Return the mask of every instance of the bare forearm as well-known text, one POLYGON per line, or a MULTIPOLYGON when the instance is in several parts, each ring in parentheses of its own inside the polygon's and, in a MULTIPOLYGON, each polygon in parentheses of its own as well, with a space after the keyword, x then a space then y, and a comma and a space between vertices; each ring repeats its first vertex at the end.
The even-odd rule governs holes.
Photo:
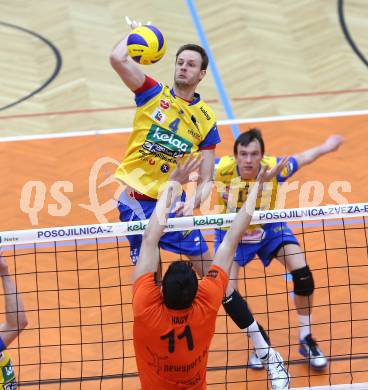
POLYGON ((294 157, 297 159, 299 167, 306 165, 311 163, 320 157, 326 154, 337 150, 343 142, 345 140, 339 135, 332 135, 327 138, 324 143, 320 145, 295 155, 294 157))
POLYGON ((189 174, 198 169, 200 161, 200 156, 193 158, 192 154, 182 166, 178 160, 176 169, 173 172, 170 177, 170 181, 167 182, 163 191, 157 202, 155 209, 151 216, 147 227, 143 237, 141 249, 139 257, 133 277, 135 280, 141 275, 147 272, 155 272, 157 269, 159 261, 159 253, 158 244, 167 223, 169 213, 174 203, 176 196, 182 192, 182 184, 188 183, 189 174))
POLYGON ((194 200, 193 203, 193 207, 194 209, 200 207, 201 203, 205 201, 209 196, 211 193, 213 185, 213 181, 212 179, 208 179, 208 180, 200 182, 197 187, 194 200))
POLYGON ((229 230, 226 234, 221 245, 223 244, 223 253, 219 252, 219 256, 226 260, 225 263, 225 272, 229 270, 237 247, 241 238, 247 229, 253 216, 246 212, 246 208, 245 207, 239 211, 229 230))
POLYGON ((315 147, 307 150, 296 155, 295 158, 297 159, 299 167, 310 164, 323 155, 329 152, 325 146, 324 144, 315 147))
POLYGON ((114 48, 110 56, 110 62, 113 68, 123 81, 130 90, 134 91, 143 85, 145 79, 145 75, 136 63, 129 57, 127 47, 127 37, 124 37, 114 48))
POLYGON ((213 264, 217 265, 223 268, 225 272, 229 272, 237 246, 242 236, 249 227, 255 207, 258 194, 259 186, 257 181, 252 187, 251 191, 249 192, 247 200, 237 214, 222 242, 215 256, 213 264))
POLYGON ((159 264, 159 241, 162 235, 166 225, 169 212, 174 202, 174 193, 175 183, 169 181, 165 189, 157 202, 156 207, 151 216, 145 231, 144 234, 140 251, 140 255, 134 272, 133 279, 136 280, 141 275, 147 272, 156 272, 159 264))
POLYGON ((167 184, 165 189, 160 196, 157 202, 156 207, 154 211, 151 216, 149 223, 145 231, 145 235, 149 240, 154 242, 158 242, 162 235, 166 226, 169 213, 172 207, 175 200, 175 196, 178 192, 181 187, 178 183, 170 181, 167 184))
POLYGON ((114 47, 111 53, 110 57, 110 61, 113 67, 120 63, 122 63, 128 60, 128 56, 127 43, 128 35, 127 35, 114 47))
POLYGON ((6 321, 8 327, 12 330, 19 330, 23 329, 26 325, 26 318, 23 303, 21 297, 21 295, 17 293, 16 287, 13 281, 9 275, 3 275, 2 280, 4 291, 5 299, 6 321))
POLYGON ((215 150, 206 150, 202 152, 202 159, 199 172, 198 183, 196 192, 194 200, 194 208, 198 208, 202 202, 206 200, 211 193, 214 177, 214 166, 215 150))
POLYGON ((4 273, 1 277, 3 285, 4 290, 5 302, 5 322, 0 325, 0 336, 7 347, 19 334, 27 325, 27 318, 24 309, 21 295, 17 293, 17 291, 14 283, 10 276, 4 273))
POLYGON ((255 182, 251 187, 246 201, 241 208, 237 214, 229 230, 230 236, 233 241, 235 241, 236 247, 240 239, 248 228, 252 218, 255 209, 256 203, 260 188, 259 182, 255 182))

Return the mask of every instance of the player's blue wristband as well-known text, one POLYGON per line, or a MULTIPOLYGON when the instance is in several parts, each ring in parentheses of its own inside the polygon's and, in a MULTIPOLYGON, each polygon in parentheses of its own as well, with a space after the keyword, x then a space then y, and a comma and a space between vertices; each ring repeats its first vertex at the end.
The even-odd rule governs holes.
POLYGON ((0 336, 0 352, 1 352, 6 349, 6 345, 4 343, 2 338, 0 336))

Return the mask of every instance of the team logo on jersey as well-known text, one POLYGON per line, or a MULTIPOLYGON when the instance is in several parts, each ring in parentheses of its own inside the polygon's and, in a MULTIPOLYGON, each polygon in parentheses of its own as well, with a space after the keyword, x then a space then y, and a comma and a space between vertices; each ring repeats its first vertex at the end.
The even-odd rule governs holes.
POLYGON ((202 105, 200 108, 200 109, 204 115, 205 117, 208 121, 212 119, 211 118, 207 111, 202 105))
POLYGON ((181 234, 184 239, 186 237, 189 236, 189 234, 193 231, 190 230, 186 230, 188 231, 182 231, 181 234))
POLYGON ((156 108, 153 113, 151 117, 154 120, 159 123, 164 123, 165 119, 166 119, 166 115, 158 108, 156 108))
POLYGON ((290 161, 288 161, 287 165, 283 171, 282 170, 281 174, 283 177, 287 177, 291 175, 293 173, 294 167, 293 163, 290 161))
POLYGON ((191 129, 186 130, 188 131, 188 135, 189 134, 198 140, 201 140, 201 138, 200 134, 199 134, 191 129))
POLYGON ((189 141, 170 131, 160 127, 156 125, 152 125, 150 130, 147 135, 146 139, 143 145, 144 149, 152 153, 162 153, 169 156, 174 158, 179 157, 183 157, 185 153, 190 153, 193 144, 189 141))
POLYGON ((6 390, 16 390, 17 388, 17 384, 15 379, 13 379, 10 383, 6 384, 5 383, 3 389, 6 390))
POLYGON ((14 370, 12 364, 10 360, 9 359, 5 366, 1 367, 1 370, 3 378, 3 383, 7 385, 4 385, 4 389, 8 389, 11 390, 16 388, 16 382, 14 376, 14 370))
POLYGON ((162 171, 160 172, 167 173, 170 169, 170 168, 168 164, 163 164, 160 169, 162 171))
POLYGON ((149 161, 148 161, 150 165, 155 165, 155 160, 153 159, 149 159, 149 161))
POLYGON ((266 233, 263 228, 259 227, 259 228, 252 229, 247 231, 242 237, 241 239, 242 243, 248 243, 252 244, 261 242, 265 238, 266 234, 266 233))
POLYGON ((134 266, 137 263, 139 256, 138 248, 134 248, 130 250, 130 254, 131 260, 134 266))
POLYGON ((160 107, 164 110, 168 109, 170 107, 170 103, 166 100, 162 100, 164 99, 160 100, 160 107))

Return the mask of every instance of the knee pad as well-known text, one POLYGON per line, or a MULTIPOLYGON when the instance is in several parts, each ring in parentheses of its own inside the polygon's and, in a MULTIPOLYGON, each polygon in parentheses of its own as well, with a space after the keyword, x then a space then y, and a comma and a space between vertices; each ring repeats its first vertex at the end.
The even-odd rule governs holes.
POLYGON ((253 316, 246 302, 235 289, 230 296, 224 298, 223 302, 223 306, 227 314, 231 317, 234 322, 240 329, 244 329, 249 327, 254 321, 253 316))
POLYGON ((304 296, 308 296, 312 295, 315 287, 314 284, 313 276, 308 266, 292 271, 291 273, 294 285, 294 293, 297 295, 304 296))

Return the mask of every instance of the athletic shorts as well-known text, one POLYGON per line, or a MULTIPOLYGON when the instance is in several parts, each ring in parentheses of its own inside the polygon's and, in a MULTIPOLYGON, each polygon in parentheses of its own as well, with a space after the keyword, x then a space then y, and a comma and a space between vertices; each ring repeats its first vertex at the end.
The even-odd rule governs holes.
MULTIPOLYGON (((163 249, 177 254, 181 254, 189 256, 199 256, 207 252, 208 247, 199 229, 188 231, 170 232, 163 234, 159 242, 159 247, 163 249)), ((120 220, 123 222, 144 220, 149 219, 155 208, 157 202, 153 200, 137 200, 128 196, 125 190, 121 195, 118 202, 118 208, 120 215, 120 220)), ((127 235, 130 245, 130 257, 134 265, 137 261, 139 256, 142 239, 142 234, 137 235, 127 235)), ((185 192, 176 200, 179 201, 185 201, 185 192)), ((175 217, 175 213, 170 213, 168 217, 175 217)))
MULTIPOLYGON (((280 248, 288 244, 294 244, 299 245, 298 241, 286 223, 274 223, 270 224, 266 224, 255 230, 255 234, 252 235, 248 234, 242 238, 237 248, 234 260, 241 266, 244 266, 252 260, 257 255, 266 267, 267 267, 276 255, 280 248)), ((216 229, 215 232, 215 250, 216 252, 226 233, 226 230, 216 229)))

